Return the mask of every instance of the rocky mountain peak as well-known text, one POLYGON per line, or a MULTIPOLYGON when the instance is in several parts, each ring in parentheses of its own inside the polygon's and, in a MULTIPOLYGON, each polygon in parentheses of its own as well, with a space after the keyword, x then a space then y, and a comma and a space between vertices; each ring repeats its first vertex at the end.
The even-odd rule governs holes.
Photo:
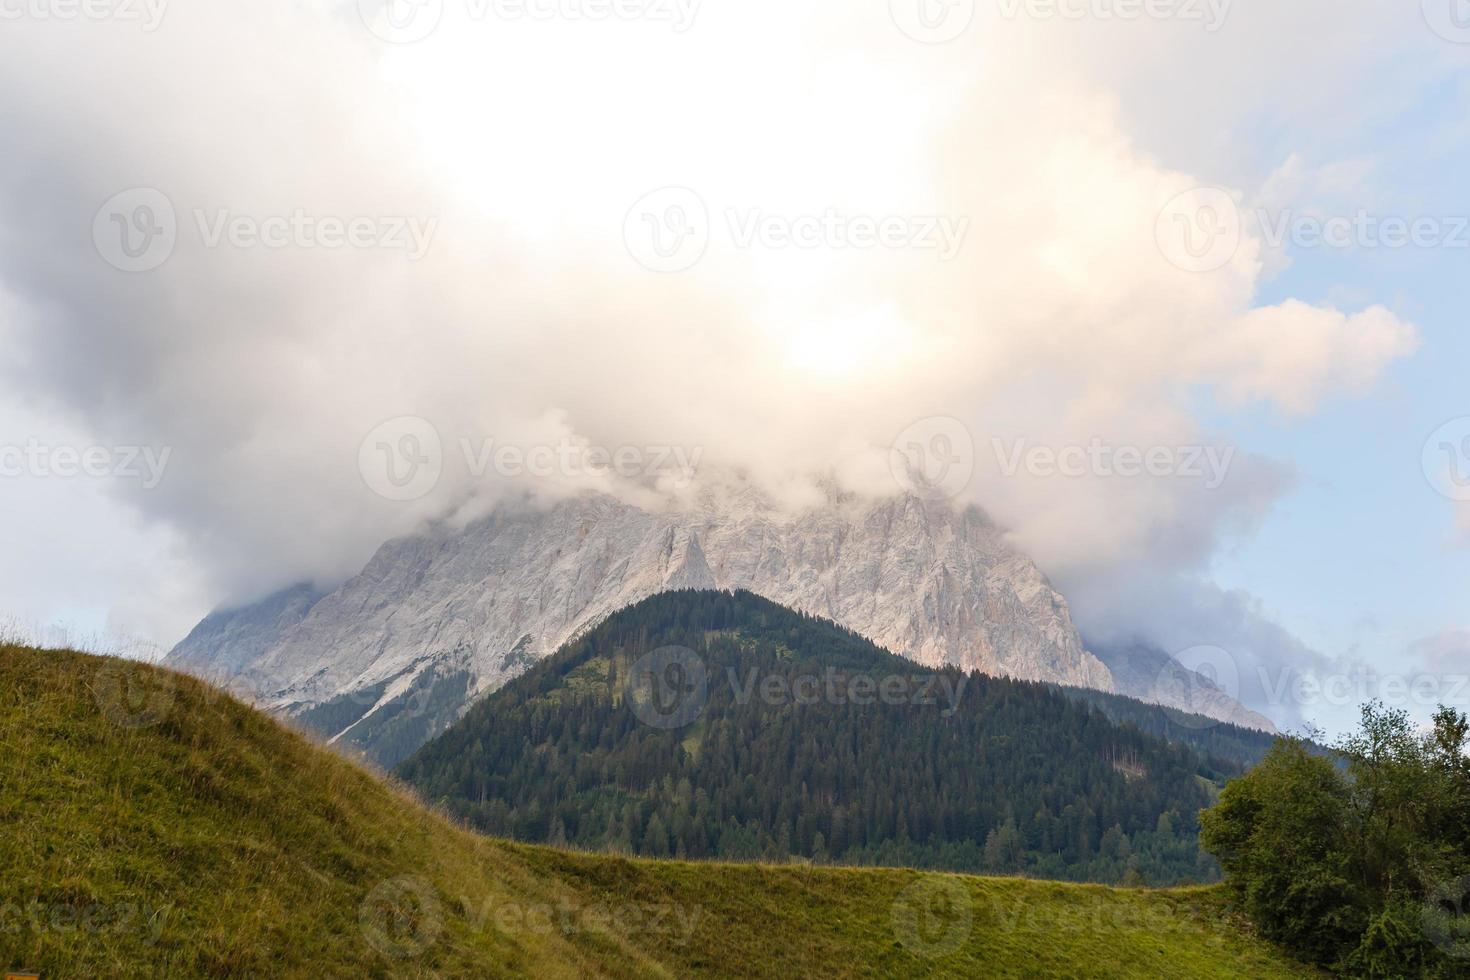
POLYGON ((1065 600, 982 512, 909 496, 875 500, 837 497, 801 509, 784 510, 752 483, 739 482, 701 487, 692 505, 646 509, 604 494, 589 494, 542 507, 505 507, 460 529, 442 525, 384 544, 361 572, 326 596, 298 592, 237 612, 213 615, 169 655, 176 666, 237 674, 271 707, 294 713, 350 698, 369 716, 395 708, 444 680, 464 703, 504 682, 605 616, 656 593, 679 589, 746 589, 788 607, 828 618, 920 663, 1110 691, 1116 688, 1108 667, 1084 648, 1065 600))

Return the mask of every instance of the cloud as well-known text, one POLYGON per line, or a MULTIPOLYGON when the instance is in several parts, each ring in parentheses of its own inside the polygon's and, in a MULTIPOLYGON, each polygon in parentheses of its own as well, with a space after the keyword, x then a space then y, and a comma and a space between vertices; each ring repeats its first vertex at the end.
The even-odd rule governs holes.
POLYGON ((1295 679, 1331 674, 1335 662, 1302 643, 1279 623, 1262 601, 1242 590, 1225 590, 1210 582, 1165 568, 1139 566, 1115 569, 1112 577, 1088 576, 1070 585, 1069 598, 1079 622, 1086 622, 1086 640, 1101 647, 1123 647, 1143 639, 1175 657, 1194 651, 1211 651, 1207 659, 1226 680, 1227 693, 1276 722, 1282 729, 1298 729, 1307 724, 1335 724, 1338 719, 1324 717, 1318 705, 1298 696, 1295 679))
MULTIPOLYGON (((1172 201, 1223 178, 1168 166, 1131 132, 1142 110, 1088 40, 1075 67, 1047 54, 1057 25, 1020 22, 937 49, 902 36, 882 6, 754 3, 705 9, 683 34, 658 23, 475 23, 454 3, 437 33, 413 46, 380 44, 348 6, 265 0, 246 15, 205 5, 174 5, 152 35, 105 25, 11 24, 0 66, 0 118, 11 144, 0 186, 0 281, 15 301, 2 320, 10 379, 98 438, 172 447, 175 463, 158 489, 122 488, 126 504, 179 536, 208 592, 233 602, 306 577, 328 582, 354 572, 385 538, 474 501, 482 509, 525 482, 473 474, 460 445, 682 447, 776 485, 834 472, 866 490, 893 491, 885 459, 894 436, 927 417, 958 418, 975 446, 976 475, 963 499, 985 505, 1041 563, 1080 591, 1113 568, 1149 566, 1192 575, 1226 536, 1249 529, 1292 482, 1289 468, 1223 442, 1197 420, 1198 394, 1295 415, 1365 389, 1414 346, 1414 328, 1381 306, 1348 313, 1295 301, 1256 306, 1266 262, 1260 234, 1248 227, 1217 269, 1192 272, 1160 240, 1160 216, 1172 201), (995 445, 1236 450, 1225 481, 1088 472, 1072 479, 1003 472, 995 445), (444 474, 432 491, 408 504, 375 496, 358 471, 363 441, 389 419, 427 418, 444 442, 444 474), (159 268, 128 274, 108 264, 92 242, 103 202, 137 187, 161 191, 177 215, 177 240, 159 268), (645 194, 667 186, 691 191, 680 214, 709 239, 690 269, 660 272, 657 243, 627 235, 676 231, 673 212, 636 213, 645 194), (432 225, 427 255, 389 245, 382 223, 357 247, 330 246, 296 219, 432 225), (866 227, 890 229, 892 246, 871 243, 866 227), (258 244, 279 230, 293 245, 258 244)), ((1159 51, 1160 28, 1141 24, 1137 41, 1108 34, 1113 55, 1153 52, 1159 80, 1179 56, 1159 51)), ((1220 126, 1240 124, 1241 107, 1221 96, 1220 126)), ((129 231, 102 214, 103 236, 129 231)))
POLYGON ((1361 395, 1377 380, 1385 364, 1412 354, 1418 345, 1415 329, 1378 305, 1353 315, 1292 300, 1280 305, 1253 309, 1239 318, 1228 341, 1201 354, 1207 364, 1223 372, 1222 393, 1226 401, 1239 406, 1268 400, 1289 413, 1311 412, 1329 391, 1361 395))
POLYGON ((1414 641, 1409 648, 1409 655, 1426 670, 1438 674, 1470 674, 1470 630, 1460 629, 1449 629, 1414 641))

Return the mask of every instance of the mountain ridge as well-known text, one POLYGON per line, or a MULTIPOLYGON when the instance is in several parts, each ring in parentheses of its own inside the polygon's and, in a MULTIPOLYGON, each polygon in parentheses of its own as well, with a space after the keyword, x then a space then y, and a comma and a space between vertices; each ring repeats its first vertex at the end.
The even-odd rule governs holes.
POLYGON ((382 545, 360 573, 324 596, 301 585, 241 611, 211 615, 169 654, 167 663, 250 689, 267 708, 290 714, 349 718, 343 729, 322 729, 392 765, 402 757, 379 747, 385 740, 403 744, 441 732, 457 715, 437 708, 427 725, 403 716, 412 702, 462 698, 458 711, 550 654, 578 632, 650 595, 676 588, 748 589, 783 605, 832 619, 917 662, 1108 691, 1116 688, 1110 669, 1083 645, 1065 599, 983 512, 910 496, 871 501, 828 490, 826 504, 788 513, 748 483, 703 487, 692 505, 651 511, 603 494, 585 494, 546 506, 505 506, 460 528, 442 523, 382 545), (346 710, 375 695, 357 716, 346 710))

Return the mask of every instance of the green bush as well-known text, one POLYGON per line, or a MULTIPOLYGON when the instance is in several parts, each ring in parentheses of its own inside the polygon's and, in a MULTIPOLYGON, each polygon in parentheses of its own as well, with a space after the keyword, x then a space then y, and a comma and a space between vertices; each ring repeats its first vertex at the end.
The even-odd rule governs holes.
POLYGON ((1328 758, 1313 752, 1305 740, 1283 737, 1255 770, 1228 785, 1215 807, 1201 814, 1201 844, 1219 860, 1233 895, 1263 935, 1283 944, 1300 957, 1346 975, 1368 977, 1446 977, 1470 974, 1463 948, 1425 931, 1433 893, 1470 872, 1470 764, 1466 757, 1468 721, 1460 713, 1441 707, 1429 735, 1418 734, 1405 713, 1374 704, 1365 706, 1360 729, 1342 741, 1328 758))

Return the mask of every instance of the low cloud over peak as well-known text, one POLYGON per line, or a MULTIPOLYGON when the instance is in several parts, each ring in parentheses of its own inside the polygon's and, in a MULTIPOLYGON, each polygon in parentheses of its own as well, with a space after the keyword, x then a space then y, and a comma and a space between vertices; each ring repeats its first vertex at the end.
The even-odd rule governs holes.
MULTIPOLYGON (((171 6, 154 32, 12 24, 0 64, 0 106, 11 148, 0 186, 0 276, 8 379, 102 442, 171 447, 170 472, 156 488, 122 487, 127 504, 175 533, 210 597, 234 603, 300 580, 330 581, 354 572, 386 537, 523 489, 528 475, 495 464, 495 450, 547 447, 664 452, 742 472, 783 494, 822 473, 865 493, 898 492, 890 455, 908 432, 927 453, 941 434, 974 471, 952 498, 986 507, 1041 564, 1083 593, 1124 566, 1195 575, 1226 536, 1251 528, 1292 483, 1290 467, 1215 437, 1196 411, 1200 391, 1222 404, 1308 414, 1329 399, 1361 393, 1415 348, 1415 327, 1381 306, 1346 312, 1302 300, 1259 304, 1267 263, 1260 231, 1231 211, 1252 189, 1216 187, 1223 175, 1173 169, 1129 129, 1137 114, 1107 70, 1034 57, 1053 24, 1009 23, 1001 40, 976 30, 944 50, 915 41, 885 15, 848 17, 829 3, 699 9, 692 25, 482 23, 449 4, 444 25, 415 44, 386 44, 351 7, 266 1, 245 16, 203 5, 171 6), (422 494, 385 492, 363 476, 364 458, 420 450, 437 437, 441 472, 422 494)), ((554 467, 542 488, 607 487, 609 478, 554 467)), ((613 483, 624 493, 676 491, 647 471, 613 483)), ((1168 24, 1148 31, 1121 51, 1148 51, 1168 24)))

